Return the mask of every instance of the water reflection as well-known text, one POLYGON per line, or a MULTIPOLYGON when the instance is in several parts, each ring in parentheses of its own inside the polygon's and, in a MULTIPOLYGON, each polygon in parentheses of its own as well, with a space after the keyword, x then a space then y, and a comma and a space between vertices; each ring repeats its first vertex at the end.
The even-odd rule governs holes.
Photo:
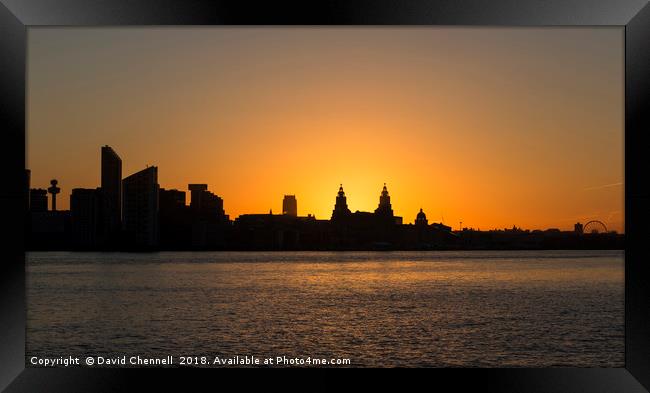
POLYGON ((27 354, 133 355, 160 356, 181 354, 338 357, 351 357, 353 366, 384 366, 545 367, 549 366, 622 367, 624 363, 623 252, 611 251, 529 251, 521 252, 307 253, 159 253, 155 254, 29 253, 28 258, 28 301, 27 354))

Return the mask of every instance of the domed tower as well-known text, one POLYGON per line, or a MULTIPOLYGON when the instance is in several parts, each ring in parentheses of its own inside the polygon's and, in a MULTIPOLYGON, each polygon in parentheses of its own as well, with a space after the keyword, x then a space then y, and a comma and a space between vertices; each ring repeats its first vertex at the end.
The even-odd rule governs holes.
POLYGON ((426 217, 426 215, 423 211, 421 207, 420 210, 416 217, 415 221, 415 225, 418 226, 426 226, 428 225, 428 221, 426 217))
POLYGON ((332 220, 337 220, 347 216, 351 214, 351 213, 347 205, 347 200, 341 183, 336 199, 336 201, 332 216, 332 220))
POLYGON ((387 216, 393 216, 393 212, 392 207, 390 202, 390 198, 385 182, 380 196, 380 200, 378 208, 375 211, 376 214, 387 216))

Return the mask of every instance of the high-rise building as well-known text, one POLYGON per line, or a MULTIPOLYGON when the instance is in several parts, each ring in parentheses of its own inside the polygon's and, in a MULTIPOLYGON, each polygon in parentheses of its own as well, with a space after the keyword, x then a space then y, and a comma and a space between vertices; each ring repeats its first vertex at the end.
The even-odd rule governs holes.
POLYGON ((70 206, 71 238, 72 244, 78 247, 92 247, 97 245, 99 241, 103 202, 102 197, 103 194, 100 189, 90 189, 76 188, 72 190, 70 198, 70 206))
POLYGON ((30 189, 30 212, 44 212, 48 210, 48 203, 47 190, 43 189, 30 189))
POLYGON ((351 213, 347 205, 347 200, 341 183, 339 190, 337 194, 335 205, 332 215, 332 220, 338 220, 349 216, 351 213))
POLYGON ((116 241, 121 227, 122 213, 122 160, 110 146, 106 145, 101 148, 101 190, 103 194, 103 218, 102 216, 104 234, 109 242, 116 241))
POLYGON ((199 248, 204 247, 219 247, 223 246, 225 239, 225 232, 229 225, 229 218, 225 213, 223 206, 223 199, 207 190, 207 184, 189 184, 187 188, 191 191, 190 209, 192 217, 192 245, 199 248))
POLYGON ((162 212, 163 208, 167 210, 181 209, 186 206, 186 192, 174 189, 168 190, 161 188, 159 192, 159 207, 162 212))
POLYGON ((191 193, 190 208, 201 215, 211 217, 221 217, 225 216, 225 212, 223 208, 223 199, 207 190, 207 184, 189 184, 188 187, 191 193))
POLYGON ((283 215, 294 216, 292 217, 297 217, 297 201, 295 195, 285 195, 283 201, 283 210, 282 208, 283 215))
POLYGON ((189 208, 186 204, 186 192, 173 189, 169 190, 161 188, 159 192, 159 232, 160 246, 164 249, 179 249, 190 246, 191 242, 191 218, 189 208))
POLYGON ((393 212, 388 191, 385 182, 380 196, 380 201, 378 207, 375 211, 376 214, 379 214, 384 216, 388 216, 393 217, 393 212))
POLYGON ((188 184, 188 188, 191 194, 190 205, 192 209, 196 210, 200 210, 202 205, 203 195, 204 192, 207 192, 208 187, 207 184, 188 184))
POLYGON ((158 245, 158 219, 159 187, 157 179, 157 167, 152 166, 129 176, 123 180, 122 188, 123 206, 123 226, 127 243, 131 246, 140 247, 153 247, 158 245))

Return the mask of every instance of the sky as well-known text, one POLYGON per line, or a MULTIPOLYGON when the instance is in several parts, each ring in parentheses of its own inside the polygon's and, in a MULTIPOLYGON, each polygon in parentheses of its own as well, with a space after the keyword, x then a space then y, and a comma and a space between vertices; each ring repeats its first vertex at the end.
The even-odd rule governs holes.
POLYGON ((28 28, 27 161, 33 188, 48 188, 50 179, 56 178, 62 190, 56 205, 67 210, 71 188, 94 188, 100 185, 100 146, 109 144, 123 159, 123 178, 150 165, 157 165, 160 187, 187 191, 188 183, 204 183, 224 200, 224 208, 231 218, 248 213, 281 213, 283 194, 296 194, 299 215, 315 214, 318 219, 330 219, 339 185, 343 184, 350 210, 375 211, 383 184, 387 184, 395 214, 412 223, 421 207, 430 221, 485 230, 508 227, 573 229, 573 223, 597 219, 621 233, 624 228, 624 28, 284 27, 102 28, 28 28))

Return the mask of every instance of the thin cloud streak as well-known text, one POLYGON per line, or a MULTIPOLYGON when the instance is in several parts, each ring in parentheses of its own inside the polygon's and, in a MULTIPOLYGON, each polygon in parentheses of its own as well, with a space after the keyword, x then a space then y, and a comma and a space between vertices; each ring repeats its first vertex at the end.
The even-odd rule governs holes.
POLYGON ((595 190, 608 188, 615 187, 623 185, 623 182, 617 182, 619 183, 614 183, 610 184, 602 185, 591 187, 585 188, 584 191, 595 190))

